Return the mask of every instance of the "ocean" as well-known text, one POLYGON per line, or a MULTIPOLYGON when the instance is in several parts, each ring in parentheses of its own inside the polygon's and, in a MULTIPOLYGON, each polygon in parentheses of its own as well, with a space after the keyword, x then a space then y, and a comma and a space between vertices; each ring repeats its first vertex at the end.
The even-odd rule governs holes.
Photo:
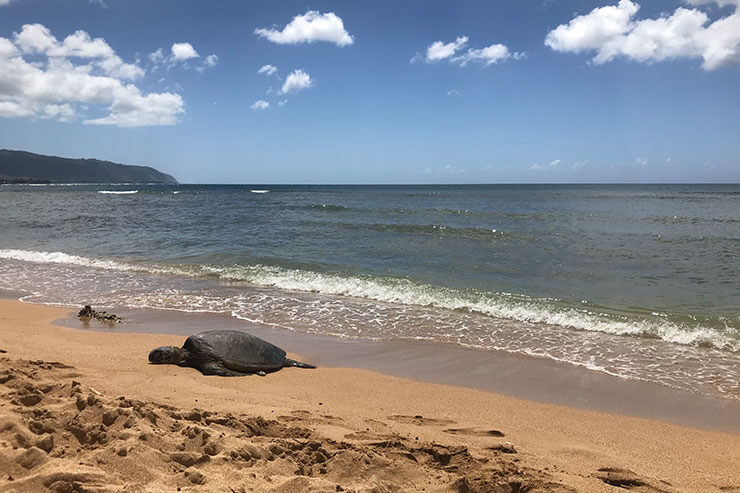
POLYGON ((423 340, 547 358, 628 379, 642 380, 707 395, 740 400, 740 185, 467 185, 463 186, 105 185, 0 185, 0 289, 24 292, 25 301, 52 304, 150 308, 227 313, 237 318, 300 332, 377 340, 423 340))

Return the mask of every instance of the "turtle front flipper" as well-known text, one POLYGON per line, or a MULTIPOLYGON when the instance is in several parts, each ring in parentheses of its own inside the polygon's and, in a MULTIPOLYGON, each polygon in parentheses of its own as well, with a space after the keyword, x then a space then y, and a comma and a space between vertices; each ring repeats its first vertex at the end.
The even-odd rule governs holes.
POLYGON ((201 366, 200 370, 203 374, 208 376, 213 375, 229 377, 234 377, 250 375, 248 373, 244 373, 231 370, 225 367, 220 361, 216 361, 206 363, 201 366))
POLYGON ((283 367, 293 367, 309 369, 316 369, 316 366, 291 359, 287 358, 285 358, 283 365, 283 367))

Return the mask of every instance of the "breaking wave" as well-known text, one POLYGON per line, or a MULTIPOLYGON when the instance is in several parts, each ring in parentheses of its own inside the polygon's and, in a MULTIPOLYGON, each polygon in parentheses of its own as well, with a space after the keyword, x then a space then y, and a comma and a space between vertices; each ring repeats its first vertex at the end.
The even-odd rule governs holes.
POLYGON ((225 266, 202 264, 187 265, 139 264, 83 257, 64 253, 0 249, 0 259, 39 263, 73 265, 98 269, 184 276, 196 278, 214 278, 233 283, 243 283, 289 291, 295 291, 374 300, 382 303, 424 307, 485 315, 493 318, 564 327, 581 331, 598 332, 615 335, 652 338, 683 345, 710 347, 732 352, 740 352, 740 332, 720 318, 713 322, 726 325, 722 330, 700 323, 679 322, 664 316, 638 318, 603 312, 586 304, 583 308, 570 306, 551 299, 534 298, 517 294, 470 290, 461 290, 425 284, 402 278, 346 275, 258 264, 225 266))

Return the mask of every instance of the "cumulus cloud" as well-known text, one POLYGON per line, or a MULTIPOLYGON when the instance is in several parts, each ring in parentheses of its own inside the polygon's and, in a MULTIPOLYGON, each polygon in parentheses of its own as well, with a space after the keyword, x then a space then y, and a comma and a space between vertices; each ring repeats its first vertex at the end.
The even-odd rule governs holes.
POLYGON ((83 120, 88 124, 115 125, 128 127, 154 125, 170 125, 178 122, 178 115, 184 112, 184 102, 177 93, 144 93, 130 81, 144 76, 144 70, 137 65, 124 63, 101 37, 93 39, 84 31, 77 31, 59 42, 46 27, 40 24, 27 24, 10 39, 0 37, 0 117, 34 117, 70 121, 78 117, 78 110, 87 107, 106 107, 108 116, 83 120), (29 61, 26 56, 34 57, 29 61))
POLYGON ((640 62, 651 63, 682 58, 702 58, 702 69, 710 71, 740 59, 740 2, 736 0, 686 0, 689 5, 697 6, 712 3, 721 6, 735 6, 734 13, 711 22, 708 15, 701 10, 678 7, 672 14, 653 19, 634 20, 640 8, 639 4, 628 0, 620 0, 618 4, 593 9, 589 14, 577 16, 548 33, 544 43, 554 51, 578 53, 595 53, 592 63, 602 64, 621 57, 640 62))
POLYGON ((219 61, 219 57, 214 54, 209 55, 199 64, 192 63, 193 60, 200 58, 200 56, 191 43, 186 42, 172 43, 170 50, 170 54, 166 54, 164 50, 160 48, 148 54, 148 58, 153 64, 152 70, 156 70, 162 66, 169 70, 178 65, 184 68, 192 68, 201 73, 208 69, 217 65, 219 61))
POLYGON ((472 63, 478 63, 487 66, 512 58, 519 59, 524 57, 526 53, 511 52, 507 46, 502 44, 493 44, 489 46, 481 48, 468 48, 466 52, 464 49, 470 39, 466 36, 460 36, 455 39, 457 40, 447 43, 440 41, 436 41, 429 45, 424 54, 418 54, 410 60, 413 62, 422 61, 429 63, 435 63, 443 60, 447 60, 462 67, 472 63))
POLYGON ((454 55, 465 46, 469 39, 467 36, 459 36, 455 41, 448 43, 444 43, 441 41, 435 41, 426 49, 426 61, 430 63, 448 58, 454 55))
POLYGON ((171 47, 171 51, 173 60, 177 61, 181 61, 188 60, 193 58, 197 58, 200 56, 190 43, 184 42, 180 43, 174 43, 171 47))
POLYGON ((11 0, 0 0, 0 6, 4 6, 9 4, 11 0))
POLYGON ((45 106, 44 105, 42 118, 53 119, 58 119, 59 121, 66 122, 70 121, 76 117, 76 110, 69 104, 50 104, 45 106))
POLYGON ((270 107, 270 103, 264 100, 258 100, 249 107, 253 110, 264 110, 270 107))
POLYGON ((276 67, 272 65, 268 64, 263 66, 256 72, 259 74, 264 74, 269 76, 275 74, 277 71, 277 67, 276 67))
POLYGON ((280 90, 280 94, 288 94, 298 92, 313 86, 313 81, 310 76, 310 75, 302 70, 298 69, 289 74, 280 90))
POLYGON ((503 61, 513 56, 517 59, 521 57, 521 54, 517 53, 512 54, 508 48, 508 47, 502 44, 493 44, 487 47, 479 49, 470 49, 465 53, 453 59, 455 62, 460 64, 460 66, 464 66, 471 62, 478 62, 486 66, 503 61))
POLYGON ((25 54, 40 54, 52 58, 79 58, 93 60, 93 63, 107 74, 117 78, 133 80, 139 78, 144 75, 144 70, 137 65, 124 63, 121 58, 117 56, 112 48, 101 38, 92 39, 87 32, 79 30, 69 35, 60 43, 45 26, 39 24, 25 24, 20 32, 14 33, 14 44, 25 54))
POLYGON ((353 44, 353 37, 345 30, 342 19, 332 12, 322 14, 317 11, 308 11, 304 14, 295 16, 282 30, 259 28, 255 30, 255 34, 278 44, 287 44, 310 43, 321 41, 331 42, 341 47, 353 44))

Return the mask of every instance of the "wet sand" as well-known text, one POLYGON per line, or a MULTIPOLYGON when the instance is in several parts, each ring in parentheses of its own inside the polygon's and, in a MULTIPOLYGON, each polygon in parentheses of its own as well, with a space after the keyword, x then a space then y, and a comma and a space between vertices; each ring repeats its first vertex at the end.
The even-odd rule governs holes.
POLYGON ((74 315, 55 322, 66 327, 102 331, 178 334, 185 336, 204 330, 221 329, 245 330, 284 348, 293 348, 310 361, 323 367, 360 368, 411 379, 491 391, 538 402, 556 404, 590 410, 661 420, 702 429, 740 433, 740 401, 693 394, 652 383, 624 379, 562 362, 502 352, 461 347, 457 345, 423 341, 373 341, 342 338, 296 332, 243 321, 224 314, 189 313, 167 310, 105 308, 123 316, 126 322, 112 328, 98 323, 84 324, 74 315))
MULTIPOLYGON (((314 491, 621 491, 616 487, 642 491, 740 491, 740 434, 704 430, 658 421, 531 401, 478 389, 419 381, 451 375, 459 385, 528 387, 536 400, 547 400, 562 387, 562 400, 582 407, 609 408, 608 392, 622 392, 625 400, 633 390, 598 389, 608 384, 548 365, 524 371, 504 359, 490 367, 467 350, 456 354, 466 362, 442 366, 452 353, 424 355, 424 344, 417 347, 373 345, 300 337, 265 328, 262 334, 291 351, 301 351, 295 358, 322 365, 318 370, 286 369, 266 377, 209 378, 190 368, 149 365, 145 356, 153 346, 182 344, 183 335, 135 333, 144 325, 151 330, 176 326, 187 334, 203 329, 204 318, 190 317, 174 320, 171 313, 153 314, 147 322, 119 313, 131 321, 109 332, 82 330, 52 324, 68 316, 70 309, 0 300, 0 365, 0 492, 16 491, 314 491), (393 376, 414 370, 415 380, 393 376), (356 367, 383 366, 384 373, 356 367)), ((698 419, 715 404, 702 403, 693 411, 680 410, 678 419, 698 419)), ((731 405, 726 416, 710 427, 731 429, 731 405)), ((681 396, 675 402, 688 407, 692 396, 681 396)), ((669 418, 668 406, 650 412, 669 418)), ((627 411, 640 415, 640 405, 632 403, 627 411)), ((634 403, 647 399, 633 396, 634 403)))

